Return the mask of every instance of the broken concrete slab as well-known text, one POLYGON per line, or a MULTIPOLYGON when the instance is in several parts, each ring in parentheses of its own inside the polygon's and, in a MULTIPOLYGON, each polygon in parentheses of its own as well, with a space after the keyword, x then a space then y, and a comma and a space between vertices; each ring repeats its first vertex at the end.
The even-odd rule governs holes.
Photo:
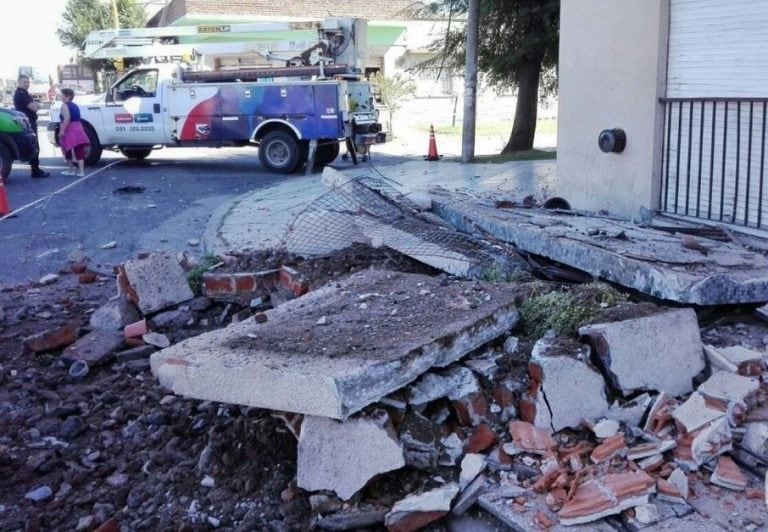
POLYGON ((432 470, 437 466, 441 450, 438 444, 440 436, 439 428, 429 419, 416 412, 407 412, 399 427, 399 438, 403 448, 405 460, 409 466, 424 470, 432 470))
POLYGON ((114 356, 114 352, 123 345, 124 337, 122 333, 117 331, 102 329, 97 329, 78 340, 63 351, 60 357, 66 362, 73 362, 77 360, 87 362, 89 366, 93 367, 107 362, 114 356))
POLYGON ((684 403, 672 411, 672 415, 676 421, 682 425, 686 431, 690 433, 695 431, 709 423, 724 416, 724 412, 707 406, 704 396, 697 392, 693 392, 684 403))
POLYGON ((695 312, 691 309, 682 309, 645 317, 616 322, 589 325, 579 329, 580 334, 589 338, 594 347, 599 361, 610 376, 613 387, 625 394, 646 390, 662 391, 676 397, 693 391, 692 378, 705 368, 699 327, 695 312))
POLYGON ((709 345, 705 345, 704 350, 711 365, 715 368, 746 376, 757 376, 762 375, 765 370, 766 363, 764 354, 741 346, 717 347, 709 345))
POLYGON ((697 432, 691 444, 691 454, 693 462, 699 466, 704 464, 724 453, 732 450, 732 434, 729 423, 725 417, 721 417, 716 420, 711 422, 697 432))
POLYGON ((462 458, 459 483, 460 490, 464 490, 486 467, 486 459, 483 454, 469 453, 462 458))
POLYGON ((124 265, 127 280, 138 296, 138 306, 142 313, 146 315, 194 298, 194 294, 190 288, 184 271, 176 255, 170 252, 158 252, 141 259, 127 261, 124 265))
POLYGON ((343 422, 316 416, 306 416, 303 421, 299 438, 297 457, 297 486, 309 491, 328 490, 334 491, 340 498, 347 500, 366 485, 368 481, 376 475, 397 469, 405 465, 402 448, 390 427, 382 425, 380 421, 367 418, 351 419, 343 422))
POLYGON ((572 499, 568 500, 558 514, 561 524, 566 525, 580 524, 594 521, 610 515, 618 514, 626 509, 649 503, 649 495, 656 491, 654 478, 641 471, 633 472, 608 474, 602 477, 587 481, 577 487, 572 499))
POLYGON ((619 422, 631 427, 635 427, 639 426, 653 399, 647 392, 632 400, 621 404, 618 400, 613 403, 605 415, 607 419, 611 419, 619 422))
POLYGON ((118 296, 94 311, 89 320, 90 327, 113 330, 121 330, 127 325, 141 319, 141 315, 135 305, 126 296, 118 296))
POLYGON ((701 394, 710 405, 725 411, 731 410, 735 404, 747 406, 753 402, 751 398, 760 387, 759 379, 742 376, 726 371, 718 371, 698 387, 697 393, 701 394))
POLYGON ((352 509, 335 513, 330 515, 321 515, 317 517, 316 523, 319 528, 325 530, 340 531, 344 531, 364 529, 378 525, 383 525, 385 516, 389 510, 388 508, 370 508, 372 509, 356 510, 352 509))
POLYGON ((479 497, 483 492, 488 484, 485 476, 481 475, 475 478, 471 483, 462 490, 458 498, 451 511, 453 515, 461 515, 474 505, 479 497))
POLYGON ((748 423, 742 441, 742 446, 754 453, 764 456, 768 456, 768 423, 764 422, 755 422, 753 423, 748 423))
POLYGON ((444 367, 503 334, 518 322, 515 287, 509 285, 458 281, 442 286, 439 279, 421 275, 381 271, 365 271, 309 293, 267 312, 269 319, 265 324, 248 320, 186 340, 152 355, 152 369, 163 385, 183 396, 342 419, 413 381, 432 367, 444 367), (480 299, 475 309, 453 309, 439 303, 453 298, 469 289, 480 299), (429 313, 420 304, 420 291, 426 289, 435 295, 427 300, 429 313), (374 292, 384 295, 359 303, 359 295, 374 292), (317 326, 318 317, 332 316, 331 325, 317 326), (395 304, 402 310, 394 315, 390 312, 395 304), (361 324, 369 324, 361 338, 361 324))
POLYGON ((459 491, 459 486, 455 483, 449 483, 442 486, 420 494, 411 495, 395 503, 385 518, 385 525, 390 532, 408 532, 417 530, 445 516, 451 510, 451 503, 459 491))
POLYGON ((584 526, 564 526, 558 523, 551 526, 546 526, 537 519, 537 513, 547 506, 543 496, 537 496, 524 504, 510 504, 510 499, 516 497, 503 488, 488 488, 487 492, 483 493, 478 499, 478 505, 484 510, 492 515, 507 528, 516 532, 527 532, 544 528, 550 532, 615 532, 615 528, 606 522, 597 522, 584 526))
POLYGON ((545 338, 536 342, 533 348, 528 370, 532 380, 539 385, 536 391, 536 416, 533 422, 538 427, 549 428, 556 432, 566 427, 577 428, 584 423, 602 417, 608 408, 603 377, 589 363, 589 348, 574 341, 545 338))
POLYGON ((682 247, 678 235, 639 226, 631 222, 595 216, 575 216, 571 213, 561 214, 546 210, 517 208, 501 209, 460 199, 455 196, 444 196, 433 199, 433 211, 460 230, 472 233, 479 228, 527 252, 543 256, 629 288, 660 298, 688 304, 711 305, 768 301, 768 259, 734 244, 707 240, 707 246, 711 248, 707 254, 682 247))
POLYGON ((412 385, 408 387, 408 403, 417 408, 425 405, 430 402, 443 397, 447 397, 451 400, 457 400, 480 390, 479 384, 473 372, 469 368, 457 366, 441 371, 428 372, 412 385))

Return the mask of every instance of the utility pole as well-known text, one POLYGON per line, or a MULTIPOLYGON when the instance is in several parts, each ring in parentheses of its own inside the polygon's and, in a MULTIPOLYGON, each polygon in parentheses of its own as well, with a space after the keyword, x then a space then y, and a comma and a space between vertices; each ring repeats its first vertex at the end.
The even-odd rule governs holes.
POLYGON ((118 12, 117 4, 117 0, 111 0, 112 13, 113 17, 113 21, 114 29, 120 29, 119 19, 118 12))
POLYGON ((469 0, 468 11, 466 48, 465 71, 464 110, 462 133, 462 148, 461 163, 471 163, 474 159, 476 123, 477 82, 478 72, 478 44, 480 0, 469 0))

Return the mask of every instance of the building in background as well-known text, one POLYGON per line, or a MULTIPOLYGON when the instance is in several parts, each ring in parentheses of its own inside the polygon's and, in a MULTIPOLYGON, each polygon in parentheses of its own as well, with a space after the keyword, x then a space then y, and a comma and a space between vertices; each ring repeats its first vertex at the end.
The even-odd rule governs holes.
POLYGON ((558 152, 559 193, 575 207, 597 211, 605 209, 628 218, 638 218, 641 209, 657 209, 665 213, 716 223, 726 223, 764 232, 768 225, 768 177, 766 173, 766 122, 768 89, 768 2, 761 0, 562 0, 560 55, 560 98, 558 152), (627 142, 623 151, 603 153, 596 142, 602 130, 623 129, 627 142))

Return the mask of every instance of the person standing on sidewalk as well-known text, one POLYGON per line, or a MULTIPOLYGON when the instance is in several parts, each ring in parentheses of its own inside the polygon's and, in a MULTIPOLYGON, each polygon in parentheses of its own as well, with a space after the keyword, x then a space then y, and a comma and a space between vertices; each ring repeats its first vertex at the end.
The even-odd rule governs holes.
MULTIPOLYGON (((39 109, 39 103, 34 101, 28 91, 30 81, 28 76, 20 75, 17 81, 17 88, 14 94, 14 106, 16 110, 24 113, 27 117, 36 136, 37 134, 37 112, 39 109)), ((39 144, 38 142, 37 151, 31 159, 29 163, 31 168, 31 177, 36 178, 45 177, 49 177, 49 173, 42 170, 39 166, 39 144)))

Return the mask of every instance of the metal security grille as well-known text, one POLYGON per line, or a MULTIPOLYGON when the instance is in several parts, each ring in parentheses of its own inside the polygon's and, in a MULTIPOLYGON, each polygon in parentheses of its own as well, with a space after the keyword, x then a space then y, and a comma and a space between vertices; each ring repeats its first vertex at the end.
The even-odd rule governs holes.
POLYGON ((766 228, 768 211, 768 202, 765 197, 766 125, 767 98, 662 98, 665 108, 665 117, 661 173, 662 177, 661 206, 665 212, 757 228, 766 228))

